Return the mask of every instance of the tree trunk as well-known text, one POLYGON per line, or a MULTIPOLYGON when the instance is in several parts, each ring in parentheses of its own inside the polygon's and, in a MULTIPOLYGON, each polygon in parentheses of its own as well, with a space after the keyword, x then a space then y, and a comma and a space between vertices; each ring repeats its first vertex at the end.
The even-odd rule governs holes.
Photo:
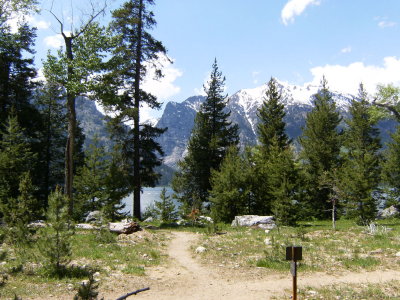
POLYGON ((140 220, 141 218, 141 203, 140 199, 141 193, 141 187, 140 164, 140 110, 140 87, 141 73, 142 65, 141 67, 142 53, 142 32, 143 24, 142 20, 143 8, 143 0, 140 0, 139 8, 138 25, 138 39, 136 49, 135 77, 134 92, 134 106, 135 110, 134 115, 134 184, 133 207, 133 216, 140 220))
MULTIPOLYGON (((69 200, 69 215, 72 216, 74 208, 73 197, 72 193, 73 183, 73 174, 74 156, 74 152, 76 120, 75 101, 75 96, 73 92, 67 87, 67 100, 68 122, 68 133, 66 149, 65 158, 65 183, 64 192, 67 196, 69 200)), ((73 37, 68 37, 64 35, 64 38, 68 63, 68 81, 72 82, 73 70, 71 63, 73 59, 72 46, 73 37)))

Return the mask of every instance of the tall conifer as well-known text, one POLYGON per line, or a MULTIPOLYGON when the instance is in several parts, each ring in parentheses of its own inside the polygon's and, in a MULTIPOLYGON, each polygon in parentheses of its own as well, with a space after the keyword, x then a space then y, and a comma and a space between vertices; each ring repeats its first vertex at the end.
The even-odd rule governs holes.
POLYGON ((376 200, 371 193, 376 190, 380 180, 380 156, 378 152, 380 148, 379 130, 375 127, 376 123, 371 117, 369 110, 369 104, 367 100, 367 95, 362 85, 360 85, 359 96, 359 100, 353 99, 350 108, 351 118, 345 121, 348 127, 345 133, 344 146, 345 150, 344 155, 344 162, 341 171, 341 187, 346 205, 347 214, 352 217, 356 217, 359 224, 367 224, 375 218, 377 210, 377 205, 376 200))
POLYGON ((231 113, 226 110, 226 95, 224 95, 224 86, 225 78, 219 70, 216 59, 213 64, 210 79, 204 89, 206 93, 206 99, 196 116, 194 126, 188 147, 188 154, 179 164, 179 171, 176 175, 173 181, 173 189, 180 194, 179 198, 185 204, 187 209, 195 208, 199 209, 202 203, 208 201, 209 191, 211 187, 210 180, 211 170, 219 170, 220 165, 230 146, 237 145, 239 141, 237 125, 232 125, 228 119, 231 113))
POLYGON ((329 203, 329 196, 331 192, 328 186, 321 188, 321 177, 325 172, 329 172, 338 167, 339 163, 339 153, 341 145, 341 138, 338 128, 341 118, 336 108, 336 105, 328 88, 327 81, 323 78, 319 92, 314 95, 314 107, 312 111, 307 114, 306 123, 300 138, 300 143, 302 147, 301 157, 303 165, 306 183, 305 189, 307 196, 307 201, 308 215, 320 218, 325 218, 329 217, 330 204, 329 203))

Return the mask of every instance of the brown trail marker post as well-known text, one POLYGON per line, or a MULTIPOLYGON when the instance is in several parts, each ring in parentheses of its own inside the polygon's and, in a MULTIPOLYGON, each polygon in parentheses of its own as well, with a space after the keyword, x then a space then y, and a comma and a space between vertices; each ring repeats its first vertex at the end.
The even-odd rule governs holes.
POLYGON ((302 247, 298 246, 288 246, 290 247, 286 247, 286 260, 287 260, 291 261, 290 270, 291 273, 293 278, 293 295, 292 300, 297 300, 297 261, 302 260, 302 247))

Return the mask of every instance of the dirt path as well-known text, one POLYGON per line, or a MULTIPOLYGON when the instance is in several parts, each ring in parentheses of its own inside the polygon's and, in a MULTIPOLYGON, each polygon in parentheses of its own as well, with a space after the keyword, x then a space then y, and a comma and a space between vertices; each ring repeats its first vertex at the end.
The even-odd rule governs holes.
MULTIPOLYGON (((270 299, 270 297, 282 295, 285 289, 291 289, 291 274, 280 275, 256 274, 256 276, 249 276, 249 274, 238 274, 237 271, 225 270, 203 266, 193 256, 190 246, 196 242, 198 238, 196 234, 184 232, 174 232, 168 251, 171 262, 166 266, 147 269, 146 284, 152 289, 132 297, 132 299, 153 299, 157 300, 182 299, 206 300, 211 299, 228 299, 232 300, 247 299, 270 299)), ((314 273, 308 276, 301 276, 298 282, 298 287, 316 287, 341 283, 378 283, 400 278, 400 271, 389 270, 359 273, 342 273, 338 277, 321 273, 314 273)), ((106 299, 115 299, 114 295, 107 295, 106 299)))

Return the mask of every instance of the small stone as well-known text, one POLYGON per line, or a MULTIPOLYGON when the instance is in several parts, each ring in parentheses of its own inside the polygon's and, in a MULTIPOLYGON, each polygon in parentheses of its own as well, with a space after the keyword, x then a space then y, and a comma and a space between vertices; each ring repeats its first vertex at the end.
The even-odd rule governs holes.
POLYGON ((400 257, 400 252, 398 252, 394 255, 397 257, 400 257))
POLYGON ((383 252, 383 250, 381 249, 375 249, 377 250, 370 251, 369 254, 373 255, 378 254, 382 254, 383 252))
POLYGON ((195 253, 204 253, 206 250, 206 248, 201 246, 200 246, 196 248, 195 253))
POLYGON ((266 237, 268 238, 265 238, 264 242, 266 246, 267 245, 271 245, 272 243, 270 239, 271 238, 266 237))
POLYGON ((93 277, 99 277, 100 276, 100 272, 95 272, 93 275, 93 277))
POLYGON ((310 290, 306 293, 312 296, 314 296, 318 293, 316 291, 310 290))
POLYGON ((143 254, 143 256, 142 254, 143 258, 147 258, 148 256, 148 254, 143 254))
POLYGON ((271 231, 268 229, 266 229, 265 232, 267 234, 271 231))
POLYGON ((72 284, 68 284, 67 287, 68 290, 71 291, 74 289, 74 285, 72 284))

